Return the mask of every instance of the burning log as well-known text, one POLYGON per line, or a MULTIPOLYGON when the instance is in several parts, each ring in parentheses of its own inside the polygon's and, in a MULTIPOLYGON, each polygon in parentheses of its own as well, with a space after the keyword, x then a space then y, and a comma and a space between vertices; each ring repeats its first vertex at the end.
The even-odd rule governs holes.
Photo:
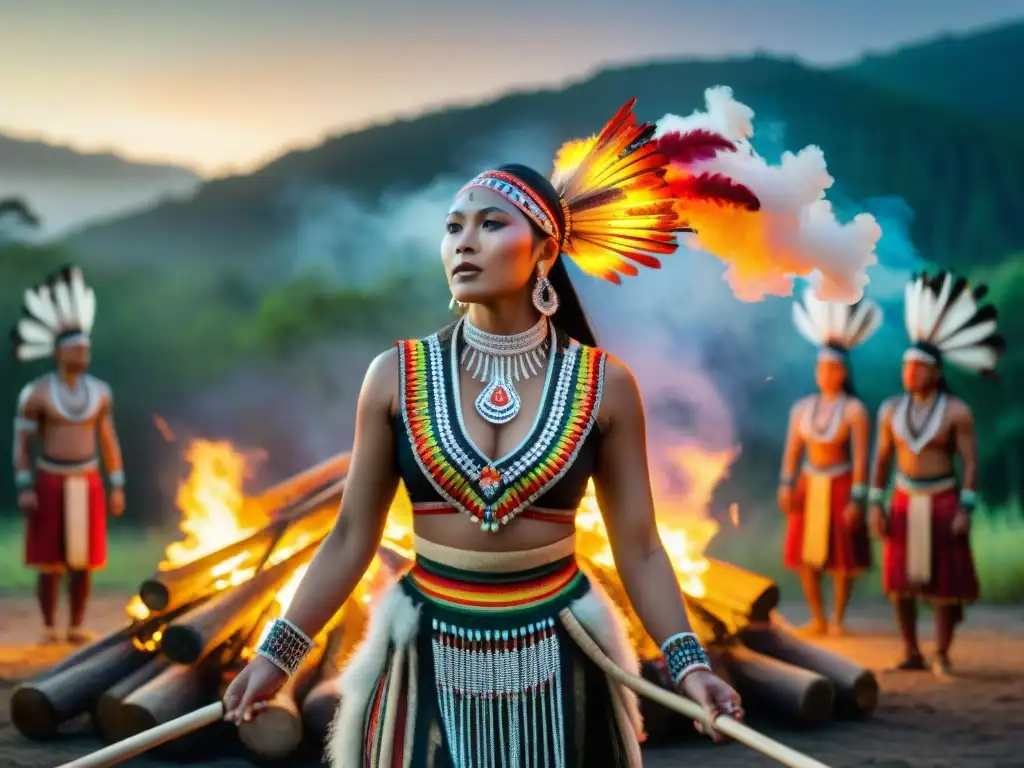
POLYGON ((780 598, 779 589, 771 579, 719 560, 709 559, 707 571, 703 575, 702 581, 705 586, 705 595, 686 595, 724 624, 729 634, 735 634, 751 624, 768 621, 780 598))
POLYGON ((878 703, 879 685, 875 674, 870 670, 840 655, 809 643, 778 627, 765 626, 749 628, 741 633, 740 637, 744 644, 755 651, 816 673, 830 680, 836 689, 836 713, 853 718, 865 718, 871 715, 878 703))
POLYGON ((135 734, 124 730, 125 726, 120 713, 125 699, 137 690, 167 670, 174 663, 165 656, 157 655, 131 674, 116 683, 100 696, 90 712, 90 717, 93 727, 105 742, 110 743, 120 741, 135 734))
POLYGON ((819 726, 830 718, 834 710, 835 689, 831 681, 821 675, 758 653, 736 643, 723 654, 723 661, 731 676, 736 690, 742 696, 747 707, 758 707, 784 719, 789 723, 807 726, 819 726))
POLYGON ((352 454, 346 452, 335 456, 267 490, 254 499, 253 503, 266 510, 283 510, 302 501, 306 497, 326 489, 348 473, 352 454))
POLYGON ((60 670, 23 683, 16 687, 11 698, 11 718, 16 728, 29 739, 44 740, 53 736, 60 724, 87 711, 103 692, 144 665, 153 654, 136 648, 128 634, 116 640, 110 640, 101 648, 86 656, 76 663, 65 666, 60 670))
POLYGON ((275 600, 277 591, 282 587, 297 567, 311 558, 319 544, 317 540, 291 557, 258 573, 252 579, 209 601, 174 622, 163 635, 162 649, 169 658, 182 664, 192 664, 200 662, 235 635, 263 615, 267 606, 275 600))
POLYGON ((140 586, 139 596, 145 606, 152 611, 169 611, 209 592, 213 583, 230 575, 232 571, 255 566, 265 561, 270 552, 293 526, 309 534, 309 538, 318 539, 325 535, 337 516, 336 506, 343 492, 344 481, 340 480, 297 505, 285 515, 247 537, 174 569, 157 572, 140 586))
MULTIPOLYGON (((18 687, 12 700, 12 719, 25 736, 41 740, 53 734, 62 721, 91 709, 93 726, 106 741, 121 740, 170 721, 219 698, 221 687, 261 637, 267 621, 285 608, 305 566, 334 522, 350 457, 338 456, 239 505, 239 493, 226 484, 225 503, 196 511, 196 517, 211 524, 188 530, 198 544, 181 545, 183 556, 167 555, 175 563, 209 550, 209 537, 224 529, 244 538, 174 569, 160 570, 144 584, 128 610, 137 620, 76 653, 46 673, 18 687)), ((751 709, 766 707, 796 723, 811 725, 824 721, 836 706, 850 702, 855 712, 868 713, 877 702, 877 682, 862 669, 773 628, 769 618, 779 599, 778 588, 770 579, 713 559, 703 574, 703 589, 686 585, 685 605, 693 627, 707 646, 715 672, 735 684, 751 709)), ((317 649, 262 713, 236 730, 242 745, 255 761, 297 761, 301 743, 322 744, 340 702, 339 671, 363 635, 373 597, 410 566, 408 525, 399 521, 389 526, 373 564, 330 627, 317 638, 317 649)), ((646 635, 620 580, 603 551, 578 538, 581 562, 624 613, 631 641, 642 660, 643 678, 663 688, 670 688, 657 645, 646 635)), ((670 704, 641 701, 651 741, 673 741, 696 731, 670 704)), ((209 738, 224 734, 216 743, 234 744, 235 726, 218 726, 197 732, 169 749, 186 753, 202 739, 204 761, 211 758, 209 738)), ((188 498, 203 504, 202 483, 197 481, 188 498)))

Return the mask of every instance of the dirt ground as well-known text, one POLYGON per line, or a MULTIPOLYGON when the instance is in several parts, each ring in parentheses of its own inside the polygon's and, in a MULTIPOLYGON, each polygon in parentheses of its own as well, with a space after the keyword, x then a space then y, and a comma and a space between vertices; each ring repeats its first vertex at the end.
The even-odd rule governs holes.
MULTIPOLYGON (((850 623, 857 636, 822 643, 881 672, 882 702, 873 719, 862 723, 837 722, 811 732, 793 731, 753 720, 751 724, 833 768, 1015 768, 1024 767, 1024 608, 974 607, 953 654, 959 677, 944 682, 927 673, 882 673, 899 652, 885 605, 856 606, 850 623)), ((9 696, 16 682, 51 664, 69 649, 59 646, 41 649, 32 644, 38 626, 33 601, 24 597, 0 598, 0 766, 11 768, 53 768, 102 746, 90 733, 85 717, 65 726, 59 739, 49 744, 36 744, 23 739, 10 723, 9 696)), ((650 768, 704 766, 732 768, 776 765, 735 743, 719 747, 690 740, 680 747, 647 749, 644 764, 650 768)), ((123 598, 98 597, 90 608, 91 627, 102 631, 122 620, 123 598)), ((247 768, 251 763, 238 758, 206 759, 196 763, 211 768, 247 768)), ((140 757, 122 764, 136 768, 165 768, 176 764, 140 757)), ((798 624, 805 619, 800 606, 785 606, 785 618, 798 624)), ((927 616, 922 621, 927 652, 930 640, 927 616)))

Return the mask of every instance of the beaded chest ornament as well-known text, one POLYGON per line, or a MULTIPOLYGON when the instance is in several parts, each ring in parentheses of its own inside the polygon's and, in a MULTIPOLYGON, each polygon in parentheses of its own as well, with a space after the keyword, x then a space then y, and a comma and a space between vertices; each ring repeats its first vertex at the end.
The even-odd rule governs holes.
POLYGON ((505 336, 488 333, 473 326, 467 317, 463 325, 463 335, 466 345, 459 361, 475 380, 488 382, 475 401, 476 411, 489 423, 497 425, 506 424, 517 416, 521 408, 521 399, 514 385, 517 381, 528 379, 544 370, 544 359, 547 355, 548 319, 542 315, 537 324, 523 333, 505 336))

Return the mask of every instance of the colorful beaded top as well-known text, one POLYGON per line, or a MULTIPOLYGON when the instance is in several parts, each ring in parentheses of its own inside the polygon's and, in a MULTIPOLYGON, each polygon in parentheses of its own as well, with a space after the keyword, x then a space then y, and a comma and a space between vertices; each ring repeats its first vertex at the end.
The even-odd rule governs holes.
POLYGON ((399 409, 418 466, 435 491, 455 508, 467 514, 485 530, 496 533, 550 489, 569 471, 597 419, 603 385, 606 357, 604 351, 572 341, 551 327, 551 346, 542 398, 532 429, 514 450, 492 462, 469 438, 462 416, 459 377, 459 343, 462 319, 450 334, 435 334, 423 340, 398 341, 401 397, 399 409))

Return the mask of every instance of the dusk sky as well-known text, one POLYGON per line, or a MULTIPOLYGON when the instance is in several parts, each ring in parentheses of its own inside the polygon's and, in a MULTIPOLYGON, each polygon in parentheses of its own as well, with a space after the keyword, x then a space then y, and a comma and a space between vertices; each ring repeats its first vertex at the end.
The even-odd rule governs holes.
POLYGON ((762 51, 800 57, 812 63, 831 64, 948 31, 956 32, 1024 16, 1024 0, 593 0, 372 0, 277 0, 0 0, 0 133, 42 138, 88 150, 113 149, 129 157, 178 162, 208 174, 248 169, 289 147, 317 143, 325 134, 442 105, 483 100, 510 88, 561 83, 603 65, 659 58, 716 57, 762 51))

